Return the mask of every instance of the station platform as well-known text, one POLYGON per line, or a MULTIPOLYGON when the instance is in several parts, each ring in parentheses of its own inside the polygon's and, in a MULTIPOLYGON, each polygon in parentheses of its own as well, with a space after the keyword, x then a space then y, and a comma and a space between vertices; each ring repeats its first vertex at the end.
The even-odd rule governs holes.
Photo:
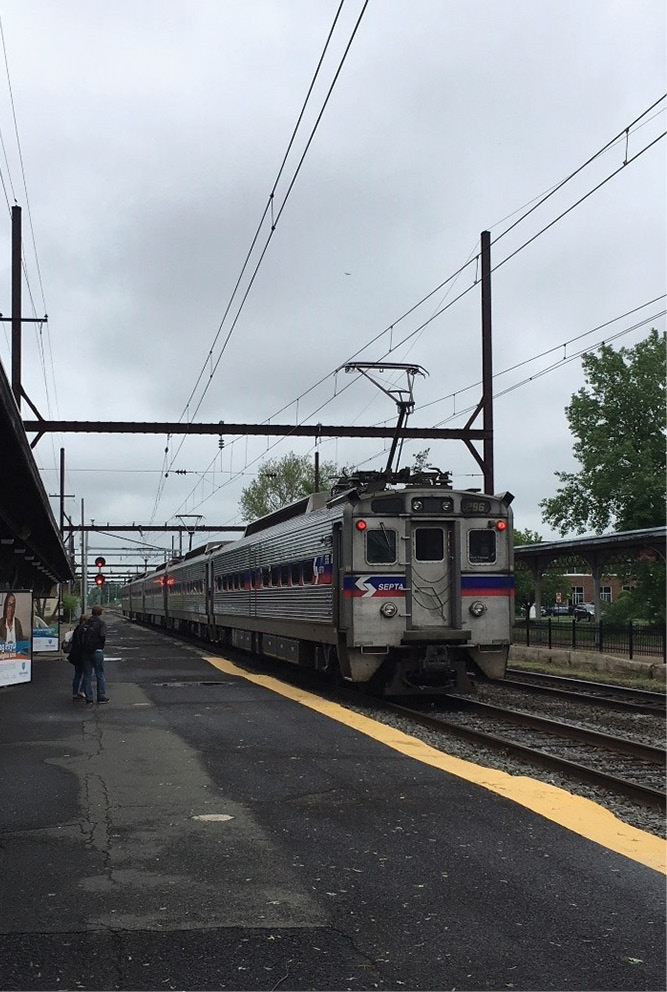
POLYGON ((665 988, 665 874, 663 841, 625 825, 594 804, 560 790, 455 759, 395 730, 266 676, 251 675, 234 664, 117 617, 109 616, 106 661, 108 705, 72 702, 72 667, 63 657, 36 657, 32 683, 0 689, 0 989, 7 990, 409 989, 414 990, 648 990, 665 988))

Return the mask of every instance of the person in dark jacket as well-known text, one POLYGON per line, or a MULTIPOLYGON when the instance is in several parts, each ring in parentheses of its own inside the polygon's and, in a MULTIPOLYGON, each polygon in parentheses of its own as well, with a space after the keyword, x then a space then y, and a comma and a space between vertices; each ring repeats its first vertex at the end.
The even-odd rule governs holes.
POLYGON ((83 653, 83 687, 87 705, 94 703, 92 688, 92 676, 94 671, 97 685, 97 703, 106 703, 110 701, 106 694, 106 683, 104 669, 104 649, 106 638, 106 623, 101 619, 103 611, 100 606, 93 606, 92 611, 92 617, 90 621, 80 627, 83 653))
POLYGON ((84 674, 83 657, 83 653, 81 643, 81 629, 82 625, 91 619, 88 615, 82 614, 79 620, 79 624, 73 631, 68 654, 68 659, 74 666, 74 674, 72 684, 73 701, 85 700, 86 696, 82 689, 83 678, 84 674))

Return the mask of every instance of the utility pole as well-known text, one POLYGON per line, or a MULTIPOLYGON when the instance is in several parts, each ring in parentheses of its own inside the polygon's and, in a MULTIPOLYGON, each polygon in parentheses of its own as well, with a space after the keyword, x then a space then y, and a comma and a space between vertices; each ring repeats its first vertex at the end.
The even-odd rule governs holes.
POLYGON ((87 532, 83 529, 85 524, 84 509, 84 500, 82 497, 81 502, 81 522, 82 526, 81 543, 81 613, 84 614, 87 608, 87 532))
POLYGON ((482 393, 483 427, 485 434, 483 442, 483 458, 484 492, 490 494, 494 493, 493 390, 492 345, 491 269, 490 242, 490 231, 482 231, 481 236, 481 288, 482 332, 482 378, 483 382, 482 393))
POLYGON ((12 226, 11 279, 12 298, 11 303, 11 317, 5 317, 0 314, 0 322, 11 322, 11 388, 20 413, 21 407, 21 402, 24 397, 35 414, 39 417, 38 411, 27 396, 22 385, 22 324, 26 322, 43 323, 48 319, 46 315, 42 318, 23 318, 22 313, 22 235, 21 208, 16 205, 11 208, 12 226))
POLYGON ((22 387, 21 380, 21 319, 22 305, 21 298, 22 282, 21 259, 21 207, 13 206, 11 211, 12 217, 12 315, 11 319, 12 329, 12 389, 19 411, 21 410, 22 387))

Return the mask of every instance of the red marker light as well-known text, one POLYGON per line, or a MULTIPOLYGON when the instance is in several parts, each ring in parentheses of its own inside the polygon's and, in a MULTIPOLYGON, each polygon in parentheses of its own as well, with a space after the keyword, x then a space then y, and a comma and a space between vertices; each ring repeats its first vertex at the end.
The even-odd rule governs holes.
POLYGON ((500 531, 506 530, 507 526, 507 525, 506 521, 502 520, 498 520, 496 524, 496 529, 500 531))
POLYGON ((100 586, 102 586, 105 582, 105 576, 101 574, 99 574, 95 576, 95 585, 100 586))
POLYGON ((356 523, 356 527, 359 531, 363 531, 367 528, 367 524, 365 520, 361 519, 359 519, 356 523))

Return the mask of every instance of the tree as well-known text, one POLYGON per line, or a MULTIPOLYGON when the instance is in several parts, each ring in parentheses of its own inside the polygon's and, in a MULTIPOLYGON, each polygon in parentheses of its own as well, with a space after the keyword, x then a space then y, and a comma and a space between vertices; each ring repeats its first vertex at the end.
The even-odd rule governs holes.
MULTIPOLYGON (((262 466, 255 480, 243 490, 239 505, 240 512, 245 520, 252 521, 283 507, 315 491, 315 474, 314 461, 307 456, 298 456, 292 452, 279 459, 269 459, 262 466)), ((321 462, 319 472, 319 491, 330 489, 341 473, 333 462, 321 462)))
POLYGON ((570 530, 581 534, 589 528, 599 533, 610 526, 619 531, 661 526, 665 524, 665 418, 666 336, 652 329, 648 337, 631 349, 603 346, 597 354, 583 355, 582 364, 588 385, 575 394, 565 412, 576 441, 572 450, 582 467, 578 473, 556 472, 556 476, 563 484, 555 496, 542 500, 543 519, 564 535, 570 530))

